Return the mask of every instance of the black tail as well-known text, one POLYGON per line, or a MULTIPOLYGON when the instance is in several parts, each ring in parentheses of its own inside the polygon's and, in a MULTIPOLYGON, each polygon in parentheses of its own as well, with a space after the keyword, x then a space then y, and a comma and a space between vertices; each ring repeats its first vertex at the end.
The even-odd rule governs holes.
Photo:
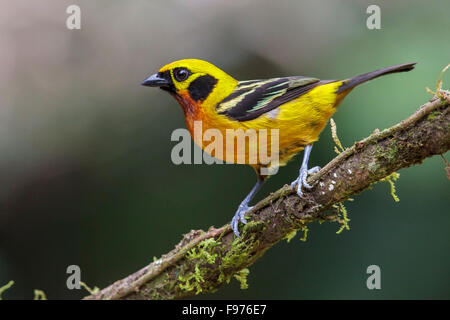
POLYGON ((337 93, 341 93, 358 85, 365 82, 383 75, 400 72, 406 72, 414 69, 414 65, 417 63, 406 63, 385 68, 374 71, 360 75, 356 76, 344 81, 342 85, 338 88, 337 93))

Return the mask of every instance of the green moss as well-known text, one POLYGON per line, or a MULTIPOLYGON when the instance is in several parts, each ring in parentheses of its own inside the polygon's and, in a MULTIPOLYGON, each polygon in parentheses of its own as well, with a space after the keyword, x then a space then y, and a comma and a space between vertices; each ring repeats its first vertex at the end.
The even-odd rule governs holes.
POLYGON ((379 155, 383 153, 382 149, 378 144, 376 147, 376 151, 377 155, 379 155))
POLYGON ((189 260, 200 259, 206 260, 209 264, 211 264, 215 263, 215 259, 217 258, 217 254, 211 254, 209 251, 213 248, 219 245, 220 243, 213 238, 209 238, 201 242, 195 247, 190 250, 186 255, 189 260))
POLYGON ((293 230, 287 234, 284 239, 286 239, 286 240, 288 243, 294 238, 297 233, 297 230, 293 230))
POLYGON ((229 283, 233 276, 240 282, 243 289, 248 287, 246 278, 249 272, 247 268, 242 269, 243 265, 251 260, 254 255, 254 249, 257 244, 256 234, 265 228, 265 223, 252 221, 243 227, 242 236, 233 240, 231 247, 228 251, 222 253, 219 246, 220 242, 212 238, 203 241, 187 252, 186 259, 194 262, 194 269, 182 270, 178 270, 178 275, 177 279, 179 290, 190 292, 194 291, 196 295, 205 291, 207 292, 214 291, 219 283, 229 283), (218 279, 210 280, 216 275, 217 269, 207 266, 214 264, 220 258, 218 279), (234 275, 233 270, 239 270, 234 275), (246 238, 246 234, 251 235, 246 238), (246 233, 251 230, 251 233, 246 233))
POLYGON ((304 233, 302 238, 300 238, 301 241, 306 242, 309 230, 307 226, 305 225, 301 227, 301 229, 304 233))
MULTIPOLYGON (((35 289, 34 292, 34 300, 47 300, 47 298, 45 292, 41 290, 35 289)), ((3 293, 14 285, 14 281, 11 280, 5 285, 1 287, 0 288, 0 300, 2 300, 2 295, 3 293)))
POLYGON ((195 294, 198 294, 203 291, 202 287, 200 284, 206 280, 203 277, 202 272, 199 266, 199 264, 195 264, 195 272, 191 273, 186 276, 179 276, 178 279, 180 282, 184 282, 179 284, 180 289, 187 291, 195 291, 195 294))
POLYGON ((152 292, 151 296, 151 300, 164 300, 164 297, 160 294, 158 292, 154 291, 155 292, 152 292))
POLYGON ((262 231, 266 228, 266 224, 262 221, 249 221, 248 223, 244 225, 243 230, 243 235, 247 232, 251 232, 253 233, 262 231))
MULTIPOLYGON (((231 278, 229 274, 229 270, 239 270, 244 265, 254 259, 255 252, 254 251, 259 242, 257 234, 267 228, 264 222, 251 221, 245 225, 243 229, 243 233, 240 238, 235 238, 231 244, 231 248, 222 256, 222 262, 220 266, 220 274, 218 280, 220 282, 224 282, 229 283, 231 278), (249 238, 244 238, 248 234, 249 238), (246 233, 251 230, 251 233, 246 233)), ((244 269, 241 269, 238 273, 237 277, 242 277, 239 273, 244 269)))
POLYGON ((222 264, 223 268, 227 268, 236 269, 249 259, 251 253, 249 249, 251 247, 250 243, 256 241, 253 235, 249 240, 243 241, 241 237, 234 240, 230 249, 222 258, 222 264))
POLYGON ((242 289, 243 290, 248 288, 247 277, 249 273, 250 272, 248 268, 244 268, 235 274, 234 276, 240 283, 240 289, 242 289))
POLYGON ((439 116, 440 114, 440 112, 439 111, 436 111, 432 112, 432 113, 428 115, 427 120, 432 120, 439 116))
POLYGON ((305 242, 307 239, 308 232, 309 230, 307 226, 305 224, 311 221, 301 219, 303 224, 304 223, 300 228, 300 229, 293 230, 287 234, 284 238, 285 239, 286 239, 288 243, 295 237, 299 230, 303 231, 303 237, 298 240, 305 242))
POLYGON ((386 150, 383 151, 381 147, 377 146, 377 152, 376 154, 377 158, 383 158, 389 161, 391 161, 395 160, 396 157, 398 152, 398 147, 395 145, 392 146, 386 150))
POLYGON ((387 159, 391 161, 396 159, 398 153, 398 149, 397 145, 394 145, 388 150, 387 155, 387 159))
POLYGON ((217 253, 213 253, 213 249, 221 243, 213 238, 209 238, 201 242, 195 247, 190 250, 186 255, 187 260, 195 261, 194 271, 189 273, 185 275, 180 272, 177 279, 180 283, 179 288, 184 291, 195 291, 195 294, 200 294, 203 290, 203 286, 201 285, 205 283, 205 277, 209 271, 207 268, 201 266, 201 264, 205 262, 208 264, 214 264, 218 255, 217 253))
POLYGON ((371 161, 368 165, 368 171, 372 173, 376 171, 377 170, 379 166, 375 160, 371 161))
POLYGON ((290 194, 291 193, 291 189, 289 188, 285 188, 285 189, 281 191, 280 195, 280 199, 284 198, 285 196, 290 194))

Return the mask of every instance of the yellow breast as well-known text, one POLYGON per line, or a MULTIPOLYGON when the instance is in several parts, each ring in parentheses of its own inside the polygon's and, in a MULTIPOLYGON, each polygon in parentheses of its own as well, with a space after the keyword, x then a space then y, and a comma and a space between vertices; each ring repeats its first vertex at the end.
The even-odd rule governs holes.
MULTIPOLYGON (((307 93, 253 120, 239 122, 222 115, 218 115, 213 108, 204 108, 196 120, 202 122, 201 128, 203 137, 208 129, 218 130, 223 137, 223 144, 221 153, 207 147, 211 145, 212 138, 208 141, 196 141, 205 151, 222 160, 234 163, 249 164, 256 168, 266 166, 258 156, 256 163, 252 163, 255 159, 250 157, 249 153, 257 150, 258 155, 260 150, 268 155, 273 156, 272 152, 277 152, 278 160, 277 166, 284 166, 289 159, 302 150, 305 146, 318 140, 319 135, 336 109, 337 105, 342 98, 335 93, 342 82, 338 81, 318 86, 307 93), (228 132, 227 131, 240 129, 248 133, 245 137, 245 146, 239 146, 238 137, 232 143, 226 139, 228 132), (278 138, 278 145, 273 145, 272 137, 275 133, 271 130, 277 130, 278 138), (266 134, 266 139, 261 137, 261 133, 266 134)), ((188 126, 193 137, 193 126, 191 122, 188 126)))

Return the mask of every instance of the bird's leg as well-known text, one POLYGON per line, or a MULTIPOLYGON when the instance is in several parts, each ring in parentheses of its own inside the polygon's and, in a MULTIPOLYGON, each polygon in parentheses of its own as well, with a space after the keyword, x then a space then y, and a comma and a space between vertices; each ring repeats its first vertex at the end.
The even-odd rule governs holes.
POLYGON ((246 224, 247 222, 244 216, 252 207, 249 207, 248 205, 255 195, 257 193, 264 183, 265 179, 264 179, 259 176, 258 175, 258 180, 252 189, 246 197, 241 203, 238 208, 233 218, 231 223, 231 227, 237 237, 241 236, 240 235, 238 228, 239 219, 242 223, 246 224))
POLYGON ((302 163, 301 167, 299 171, 299 175, 297 179, 291 183, 291 187, 295 190, 300 197, 302 197, 303 193, 302 192, 302 187, 309 189, 313 188, 306 181, 308 174, 310 174, 317 173, 320 169, 321 168, 317 166, 312 168, 308 170, 308 162, 310 154, 312 147, 312 145, 307 145, 304 150, 304 154, 302 163))

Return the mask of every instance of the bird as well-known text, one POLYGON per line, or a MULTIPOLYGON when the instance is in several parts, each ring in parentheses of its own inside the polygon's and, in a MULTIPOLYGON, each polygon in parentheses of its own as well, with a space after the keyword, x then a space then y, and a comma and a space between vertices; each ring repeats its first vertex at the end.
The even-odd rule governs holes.
POLYGON ((252 208, 249 204, 267 179, 271 175, 303 149, 304 153, 298 176, 290 185, 300 197, 304 196, 304 191, 313 187, 307 183, 307 176, 319 171, 321 167, 308 168, 308 163, 313 144, 318 140, 320 134, 342 101, 356 86, 373 79, 387 74, 411 71, 416 63, 405 63, 380 69, 342 80, 322 80, 313 77, 297 76, 282 77, 259 80, 239 81, 211 63, 197 59, 185 59, 172 62, 162 67, 142 82, 143 86, 158 87, 173 96, 181 106, 184 113, 186 125, 195 143, 212 156, 232 163, 245 164, 252 166, 256 174, 257 182, 238 207, 231 222, 231 228, 236 236, 240 237, 239 222, 246 224, 245 214, 252 208), (244 147, 237 147, 227 141, 221 150, 208 150, 206 142, 202 139, 194 138, 196 123, 201 123, 201 138, 208 129, 215 129, 224 136, 231 130, 252 131, 255 139, 248 138, 249 143, 244 147), (269 162, 263 160, 260 156, 250 159, 250 150, 271 148, 272 144, 276 144, 275 151, 271 150, 271 159, 277 160, 269 162), (261 140, 261 132, 271 131, 270 137, 261 140), (276 131, 277 142, 271 143, 276 131))

